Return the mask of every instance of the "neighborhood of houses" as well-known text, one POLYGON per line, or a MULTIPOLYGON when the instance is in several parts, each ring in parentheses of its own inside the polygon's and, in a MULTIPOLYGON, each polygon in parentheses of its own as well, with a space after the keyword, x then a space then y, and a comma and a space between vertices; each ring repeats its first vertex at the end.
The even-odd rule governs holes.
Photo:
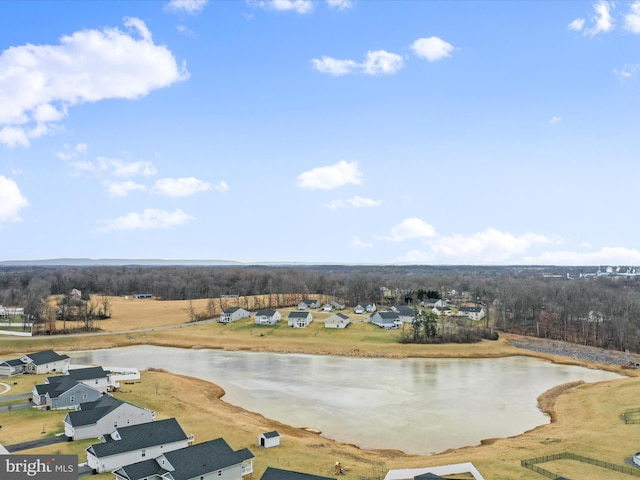
MULTIPOLYGON (((340 312, 346 308, 345 304, 333 301, 322 306, 318 300, 310 299, 303 299, 297 306, 296 310, 289 311, 287 315, 287 325, 294 328, 306 328, 314 319, 312 310, 327 313, 331 313, 331 315, 323 319, 325 328, 347 328, 351 322, 351 317, 347 314, 340 312)), ((404 324, 410 324, 415 320, 417 312, 416 308, 406 305, 386 307, 378 310, 375 303, 369 302, 359 302, 353 308, 353 314, 360 317, 365 316, 369 322, 385 329, 398 329, 404 324)), ((437 316, 464 318, 476 321, 482 320, 487 315, 483 306, 465 306, 455 307, 448 304, 447 300, 439 299, 428 299, 419 304, 422 308, 432 312, 437 316)), ((273 309, 261 309, 254 313, 255 325, 274 325, 283 319, 283 315, 280 311, 273 309)), ((252 317, 252 312, 242 307, 231 307, 223 310, 218 320, 221 323, 228 323, 252 317)))

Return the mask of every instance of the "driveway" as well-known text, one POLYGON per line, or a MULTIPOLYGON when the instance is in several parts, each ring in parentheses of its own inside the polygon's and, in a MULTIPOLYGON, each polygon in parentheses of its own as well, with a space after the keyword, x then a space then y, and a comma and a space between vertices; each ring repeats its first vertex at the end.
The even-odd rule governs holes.
POLYGON ((68 441, 68 438, 64 435, 56 435, 58 436, 44 438, 25 442, 11 445, 5 445, 5 448, 11 453, 13 453, 21 451, 39 447, 51 445, 68 441))

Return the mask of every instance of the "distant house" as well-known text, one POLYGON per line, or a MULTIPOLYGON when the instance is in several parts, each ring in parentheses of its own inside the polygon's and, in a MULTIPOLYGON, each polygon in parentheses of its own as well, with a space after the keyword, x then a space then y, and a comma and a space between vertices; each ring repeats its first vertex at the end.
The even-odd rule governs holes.
POLYGON ((485 316, 485 310, 481 307, 460 307, 458 310, 458 315, 461 316, 467 317, 473 320, 482 320, 485 316))
POLYGON ((223 480, 242 480, 243 476, 253 474, 253 462, 254 456, 247 448, 237 451, 233 451, 223 438, 162 453, 146 460, 124 466, 114 471, 115 480, 199 480, 219 478, 223 480))
POLYGON ((370 316, 369 322, 377 325, 382 328, 387 329, 396 329, 400 327, 402 323, 400 319, 399 314, 394 312, 376 312, 370 316))
POLYGON ((319 300, 309 299, 303 299, 298 305, 298 310, 303 310, 307 309, 320 308, 320 304, 319 300))
POLYGON ((70 440, 77 440, 89 438, 97 438, 112 432, 116 427, 123 426, 136 425, 153 421, 155 417, 155 413, 151 411, 117 399, 110 395, 104 395, 96 401, 81 404, 78 410, 67 414, 64 420, 65 434, 70 440))
POLYGON ((136 299, 152 299, 153 297, 153 295, 149 293, 146 293, 142 294, 135 294, 132 296, 136 299))
POLYGON ((421 305, 426 308, 442 307, 446 305, 447 301, 443 299, 431 298, 427 298, 421 302, 421 305))
POLYGON ((376 307, 375 303, 367 302, 359 302, 354 308, 354 313, 358 314, 362 314, 366 312, 368 313, 372 313, 376 311, 376 307))
POLYGON ((117 389, 120 385, 111 379, 111 371, 104 370, 100 365, 96 367, 88 367, 72 369, 67 370, 66 375, 67 375, 75 380, 93 388, 103 393, 117 389))
POLYGON ((346 328, 351 322, 350 318, 346 315, 341 313, 337 313, 332 315, 325 319, 325 328, 346 328))
POLYGON ((256 312, 255 319, 255 324, 260 325, 273 325, 281 320, 282 316, 279 311, 274 310, 270 309, 263 309, 256 312))
POLYGON ((404 305, 397 306, 391 307, 392 311, 398 313, 400 320, 404 323, 413 323, 416 315, 416 311, 414 308, 404 305))
POLYGON ((276 431, 272 431, 270 432, 262 433, 259 437, 259 445, 265 448, 275 447, 280 445, 280 434, 276 431))
POLYGON ((310 324, 313 320, 313 316, 311 312, 299 311, 291 311, 288 316, 288 325, 295 328, 304 328, 310 324))
POLYGON ((79 405, 83 403, 96 401, 102 394, 97 390, 77 381, 66 375, 46 378, 44 384, 35 385, 32 391, 32 401, 35 405, 52 409, 76 409, 79 405))
POLYGON ((432 310, 433 313, 439 316, 452 316, 453 312, 450 307, 446 306, 442 306, 440 307, 434 307, 432 310))
POLYGON ((250 317, 250 312, 242 307, 231 307, 226 309, 222 312, 218 321, 221 323, 228 323, 243 319, 250 317))
POLYGON ((345 308, 345 304, 335 301, 333 301, 324 305, 323 306, 323 310, 329 312, 335 310, 342 310, 345 308))
POLYGON ((70 361, 69 355, 61 355, 52 350, 43 351, 21 356, 21 360, 25 365, 24 373, 33 374, 45 374, 64 371, 68 368, 70 361))
POLYGON ((8 376, 21 374, 25 372, 26 364, 20 359, 11 359, 0 362, 0 376, 8 376))
POLYGON ((309 474, 286 470, 281 469, 272 467, 268 467, 260 478, 260 480, 335 480, 335 477, 328 477, 309 474))
POLYGON ((135 425, 115 428, 110 433, 100 437, 101 443, 91 445, 86 449, 87 457, 87 464, 95 473, 99 473, 116 470, 122 467, 157 457, 168 452, 188 447, 193 438, 188 436, 174 418, 135 425))

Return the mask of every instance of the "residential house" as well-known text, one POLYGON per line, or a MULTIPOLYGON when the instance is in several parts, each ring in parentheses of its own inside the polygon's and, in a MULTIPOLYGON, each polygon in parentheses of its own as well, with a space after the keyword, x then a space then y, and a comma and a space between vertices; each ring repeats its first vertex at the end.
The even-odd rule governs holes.
POLYGON ((404 323, 413 323, 416 316, 416 309, 406 305, 401 305, 399 306, 395 306, 391 307, 391 310, 399 315, 400 320, 404 323))
POLYGON ((228 323, 243 319, 250 317, 250 312, 242 307, 231 307, 226 309, 222 312, 218 321, 221 323, 228 323))
POLYGON ((459 307, 458 312, 458 316, 462 316, 470 318, 472 320, 482 320, 485 316, 485 312, 484 308, 480 307, 459 307))
POLYGON ((260 480, 336 480, 335 477, 329 477, 321 476, 310 474, 303 473, 271 467, 267 467, 267 468, 263 474, 260 478, 260 480))
POLYGON ((87 448, 87 464, 95 473, 99 473, 116 470, 122 467, 143 461, 156 458, 163 454, 186 447, 193 441, 193 437, 187 435, 174 418, 135 425, 115 428, 110 433, 100 437, 101 443, 92 445, 87 448))
POLYGON ((401 326, 402 322, 398 313, 394 312, 376 312, 370 316, 369 322, 377 325, 382 328, 387 329, 396 329, 401 326))
POLYGON ((307 309, 320 308, 320 302, 319 300, 311 299, 303 299, 298 305, 298 310, 303 310, 307 309))
POLYGON ((280 445, 280 434, 276 431, 269 431, 271 432, 262 433, 259 437, 259 445, 265 448, 270 448, 275 447, 280 445))
POLYGON ((452 316, 453 312, 450 307, 446 306, 441 306, 439 307, 433 307, 432 310, 433 313, 439 316, 452 316))
POLYGON ((313 316, 311 312, 299 311, 291 311, 288 316, 288 325, 295 328, 304 328, 308 326, 313 320, 313 316))
POLYGON ((239 480, 253 472, 253 462, 254 456, 247 448, 234 452, 224 439, 220 438, 199 444, 162 453, 154 458, 132 464, 126 465, 114 471, 115 480, 198 480, 202 479, 239 480))
POLYGON ((104 395, 96 401, 81 404, 78 410, 67 414, 64 420, 65 434, 70 440, 77 440, 89 438, 96 438, 109 433, 121 426, 136 425, 153 421, 155 417, 155 413, 147 409, 125 402, 110 395, 104 395))
POLYGON ((343 310, 346 306, 345 304, 335 301, 333 301, 323 305, 323 310, 329 312, 335 310, 343 310))
POLYGON ((67 375, 75 380, 93 388, 103 393, 114 390, 119 389, 119 384, 111 379, 111 371, 105 370, 100 366, 95 367, 88 367, 69 369, 66 372, 67 375))
POLYGON ((33 374, 45 374, 64 371, 68 368, 70 361, 69 355, 61 355, 52 350, 43 351, 21 356, 21 360, 25 365, 24 373, 33 374))
POLYGON ((372 313, 376 311, 376 307, 375 303, 367 302, 359 302, 354 308, 354 313, 358 314, 362 314, 366 312, 368 313, 372 313))
POLYGON ((332 315, 325 319, 325 328, 346 328, 351 322, 350 318, 346 315, 341 313, 337 313, 332 315))
POLYGON ((269 309, 263 309, 256 312, 255 319, 255 324, 260 325, 273 325, 281 320, 282 316, 280 312, 275 310, 269 309))
POLYGON ((0 362, 0 376, 8 376, 21 374, 25 372, 26 364, 20 359, 11 359, 0 362))
POLYGON ((447 302, 447 300, 445 299, 429 298, 422 300, 421 304, 423 307, 428 308, 441 307, 446 306, 447 302))
POLYGON ((32 401, 35 405, 52 409, 76 409, 82 403, 97 401, 103 393, 80 382, 66 375, 61 376, 46 378, 44 384, 35 385, 32 392, 32 401))

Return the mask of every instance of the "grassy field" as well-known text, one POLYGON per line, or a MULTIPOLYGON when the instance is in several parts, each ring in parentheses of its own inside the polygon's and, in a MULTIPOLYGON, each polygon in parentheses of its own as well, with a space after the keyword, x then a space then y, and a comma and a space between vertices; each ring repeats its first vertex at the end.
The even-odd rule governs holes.
MULTIPOLYGON (((620 415, 626 410, 640 406, 640 381, 635 371, 608 366, 606 368, 634 376, 609 382, 568 385, 556 388, 539 398, 539 405, 552 416, 553 422, 512 438, 484 440, 480 446, 464 448, 430 456, 406 455, 396 450, 370 451, 332 441, 304 430, 279 423, 221 401, 224 392, 217 386, 200 380, 159 371, 143 371, 141 384, 128 385, 117 395, 123 399, 156 411, 158 418, 176 417, 186 432, 195 434, 196 443, 223 436, 234 449, 248 447, 255 455, 253 479, 258 479, 267 465, 332 477, 333 463, 338 460, 352 469, 342 478, 359 480, 361 476, 383 478, 388 469, 411 468, 472 461, 487 480, 543 480, 541 476, 520 466, 520 460, 566 451, 622 465, 625 459, 640 449, 640 424, 625 424, 620 415), (258 434, 275 429, 281 434, 282 446, 265 450, 257 446, 258 434)), ((103 330, 149 328, 153 331, 83 337, 33 339, 0 341, 0 356, 10 358, 15 354, 50 348, 60 352, 137 344, 150 344, 179 347, 326 354, 396 358, 404 357, 461 358, 524 355, 540 356, 557 362, 582 364, 562 357, 540 355, 513 347, 506 339, 469 345, 414 345, 397 343, 402 331, 386 331, 365 322, 363 316, 345 330, 325 329, 320 319, 327 314, 314 314, 315 321, 304 330, 286 327, 286 313, 283 309, 283 321, 273 327, 253 325, 252 319, 225 325, 214 323, 167 328, 161 327, 187 321, 188 302, 170 302, 113 299, 113 319, 103 321, 103 330)), ((0 443, 9 444, 62 431, 63 412, 27 411, 0 412, 0 443)), ((588 473, 594 467, 567 461, 545 464, 544 468, 576 478, 596 478, 588 473)), ((57 444, 41 452, 82 453, 90 441, 57 444)), ((9 380, 18 382, 11 391, 30 390, 38 379, 26 375, 9 380)), ((599 473, 597 478, 623 478, 599 473)), ((587 365, 594 368, 606 366, 587 365)))

